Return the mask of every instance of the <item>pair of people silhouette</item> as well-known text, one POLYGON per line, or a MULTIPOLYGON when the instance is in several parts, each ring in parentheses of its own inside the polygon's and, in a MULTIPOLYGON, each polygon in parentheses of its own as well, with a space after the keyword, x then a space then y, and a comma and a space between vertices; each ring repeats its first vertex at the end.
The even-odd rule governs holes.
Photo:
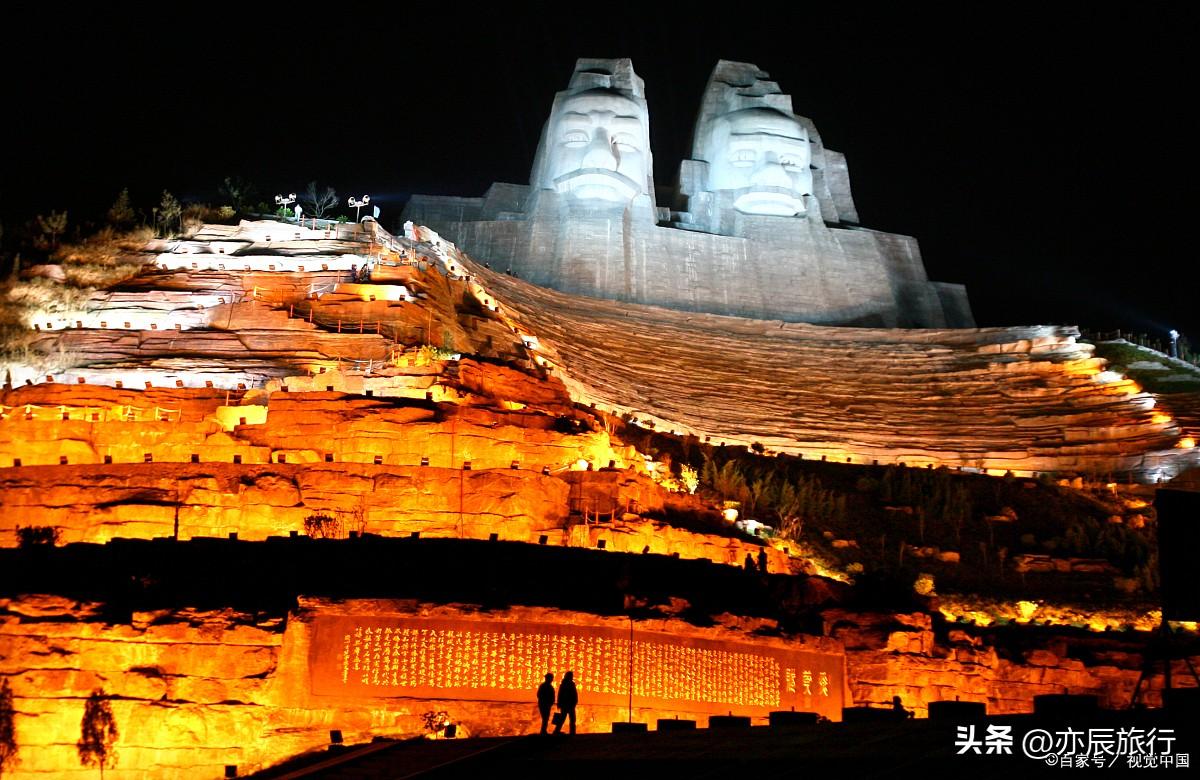
MULTIPOLYGON (((559 712, 555 717, 554 734, 561 733, 563 724, 569 717, 569 734, 576 734, 576 708, 578 701, 578 694, 572 671, 566 671, 557 691, 557 703, 559 712)), ((556 702, 556 695, 553 683, 554 677, 553 673, 546 673, 544 682, 537 689, 537 702, 541 718, 541 734, 546 734, 552 710, 556 702)))

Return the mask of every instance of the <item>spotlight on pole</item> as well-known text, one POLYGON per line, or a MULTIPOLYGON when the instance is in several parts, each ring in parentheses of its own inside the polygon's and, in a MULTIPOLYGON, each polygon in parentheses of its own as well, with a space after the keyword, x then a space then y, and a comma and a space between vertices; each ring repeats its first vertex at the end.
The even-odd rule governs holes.
POLYGON ((1177 346, 1180 333, 1176 330, 1172 328, 1169 332, 1169 336, 1171 340, 1170 347, 1170 357, 1174 358, 1178 358, 1178 350, 1177 346))
POLYGON ((361 200, 357 200, 353 197, 348 198, 348 206, 356 208, 356 222, 359 222, 359 214, 362 207, 368 205, 370 202, 370 195, 364 195, 361 200))
POLYGON ((275 202, 281 209, 285 208, 296 201, 296 193, 289 193, 286 197, 278 194, 275 197, 275 202))

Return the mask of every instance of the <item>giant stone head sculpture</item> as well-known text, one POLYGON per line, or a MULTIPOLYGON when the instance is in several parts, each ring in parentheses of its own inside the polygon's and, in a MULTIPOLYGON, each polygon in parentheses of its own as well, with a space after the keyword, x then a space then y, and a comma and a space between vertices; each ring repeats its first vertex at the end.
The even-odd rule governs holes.
POLYGON ((720 60, 708 81, 693 136, 692 160, 684 162, 684 170, 690 172, 684 193, 693 198, 692 208, 711 203, 710 221, 721 222, 725 213, 791 217, 807 216, 814 189, 812 139, 808 124, 793 113, 791 101, 767 75, 752 64, 720 60))
POLYGON ((756 107, 738 110, 715 117, 701 147, 699 159, 709 162, 708 187, 713 192, 730 191, 734 198, 734 208, 745 214, 792 216, 806 212, 804 196, 812 194, 811 154, 807 130, 794 117, 771 108, 756 107))
POLYGON ((579 59, 567 90, 557 94, 541 138, 531 177, 531 184, 537 189, 554 191, 575 200, 626 204, 640 196, 652 196, 652 159, 650 150, 648 113, 642 80, 635 75, 629 59, 609 60, 579 59))

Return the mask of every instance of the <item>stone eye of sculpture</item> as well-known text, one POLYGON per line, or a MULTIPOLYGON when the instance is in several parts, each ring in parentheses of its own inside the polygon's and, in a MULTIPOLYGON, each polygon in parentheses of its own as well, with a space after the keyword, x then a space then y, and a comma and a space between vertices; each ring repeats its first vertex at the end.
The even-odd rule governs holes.
POLYGON ((770 108, 748 108, 721 116, 714 123, 703 153, 709 164, 708 188, 713 191, 731 191, 735 194, 734 207, 741 213, 782 216, 794 216, 806 213, 804 196, 812 194, 811 153, 807 130, 793 118, 770 108))
POLYGON ((646 191, 648 151, 645 140, 648 136, 645 112, 635 101, 608 90, 589 90, 563 99, 556 115, 552 119, 546 173, 539 186, 581 199, 620 202, 626 202, 646 191))

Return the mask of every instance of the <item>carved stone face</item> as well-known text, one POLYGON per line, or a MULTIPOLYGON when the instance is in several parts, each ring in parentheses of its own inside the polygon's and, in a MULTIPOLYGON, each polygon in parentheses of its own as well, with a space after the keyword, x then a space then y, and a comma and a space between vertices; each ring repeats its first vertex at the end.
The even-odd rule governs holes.
POLYGON ((733 191, 734 207, 743 214, 794 216, 807 212, 803 197, 812 193, 811 153, 807 130, 794 118, 769 108, 750 108, 726 114, 715 121, 702 158, 709 162, 708 189, 712 191, 733 191))
POLYGON ((618 202, 627 202, 637 195, 645 194, 648 177, 647 164, 649 159, 647 118, 644 108, 630 98, 604 90, 592 90, 567 97, 561 101, 556 115, 551 118, 545 141, 546 163, 539 186, 582 199, 618 202))

